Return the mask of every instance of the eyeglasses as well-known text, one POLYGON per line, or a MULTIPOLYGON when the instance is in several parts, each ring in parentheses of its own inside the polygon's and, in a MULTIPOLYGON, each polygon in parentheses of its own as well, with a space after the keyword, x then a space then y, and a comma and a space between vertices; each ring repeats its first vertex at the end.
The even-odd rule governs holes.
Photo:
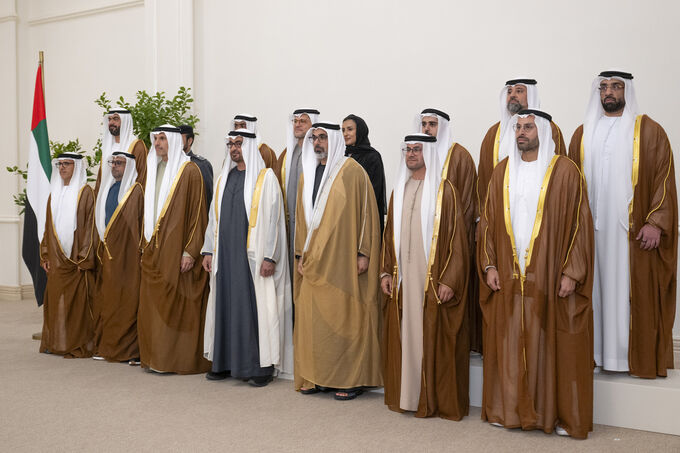
POLYGON ((625 87, 625 85, 621 83, 604 84, 604 83, 599 85, 598 90, 601 92, 605 92, 609 89, 610 89, 614 92, 622 91, 625 87))
POLYGON ((518 132, 524 130, 525 132, 529 132, 536 128, 535 124, 529 123, 527 124, 515 124, 513 125, 513 129, 518 132))
POLYGON ((313 144, 313 143, 317 141, 322 142, 327 142, 328 138, 328 135, 324 134, 319 134, 321 135, 310 135, 308 138, 309 142, 313 144))
POLYGON ((57 168, 66 167, 73 165, 74 165, 74 162, 72 161, 59 161, 55 163, 55 165, 57 168))
POLYGON ((411 147, 407 146, 403 148, 402 147, 402 152, 405 156, 406 155, 410 153, 414 154, 418 154, 422 153, 423 149, 421 146, 411 147))
POLYGON ((227 148, 230 149, 232 148, 241 149, 242 147, 243 142, 242 142, 236 141, 238 142, 228 142, 227 144, 227 148))
POLYGON ((117 160, 109 159, 107 162, 109 166, 113 167, 116 166, 124 166, 126 165, 126 161, 124 160, 117 160))

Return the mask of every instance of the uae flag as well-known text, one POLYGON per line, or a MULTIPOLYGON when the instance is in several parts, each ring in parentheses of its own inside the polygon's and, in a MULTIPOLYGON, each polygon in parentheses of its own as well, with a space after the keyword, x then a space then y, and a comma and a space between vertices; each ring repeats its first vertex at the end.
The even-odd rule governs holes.
POLYGON ((27 187, 27 197, 25 209, 22 253, 23 259, 32 277, 34 290, 38 306, 42 306, 47 279, 47 275, 40 265, 40 244, 44 233, 47 201, 50 194, 51 160, 45 110, 45 105, 42 78, 42 67, 39 65, 36 78, 30 139, 30 150, 28 164, 27 187))

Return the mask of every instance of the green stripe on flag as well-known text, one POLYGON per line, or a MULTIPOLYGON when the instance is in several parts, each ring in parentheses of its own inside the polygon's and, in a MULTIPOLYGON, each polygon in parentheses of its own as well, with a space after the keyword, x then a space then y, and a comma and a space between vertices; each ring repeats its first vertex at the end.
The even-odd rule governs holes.
POLYGON ((49 182, 51 174, 52 169, 48 135, 46 119, 42 119, 32 131, 32 133, 37 144, 40 161, 49 182))

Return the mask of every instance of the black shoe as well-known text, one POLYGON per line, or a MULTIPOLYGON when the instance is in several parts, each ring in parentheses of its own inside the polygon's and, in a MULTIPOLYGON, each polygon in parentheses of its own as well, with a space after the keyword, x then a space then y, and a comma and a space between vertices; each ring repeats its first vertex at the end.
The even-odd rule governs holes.
POLYGON ((206 379, 211 380, 223 380, 231 376, 229 371, 227 371, 215 372, 211 371, 206 374, 206 379))
POLYGON ((263 387, 269 384, 273 380, 273 376, 272 375, 269 375, 265 376, 251 377, 248 381, 249 384, 256 387, 263 387))

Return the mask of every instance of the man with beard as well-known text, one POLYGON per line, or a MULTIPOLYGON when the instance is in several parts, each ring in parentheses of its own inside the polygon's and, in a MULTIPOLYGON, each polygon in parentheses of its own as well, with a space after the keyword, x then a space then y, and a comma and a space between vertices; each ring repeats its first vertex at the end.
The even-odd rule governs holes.
POLYGON ((273 149, 265 143, 261 141, 260 135, 257 131, 257 117, 247 114, 237 114, 232 121, 232 125, 231 130, 245 129, 257 134, 257 147, 265 164, 266 168, 275 168, 277 165, 277 156, 273 149))
POLYGON ((469 350, 466 313, 469 258, 466 233, 456 191, 453 185, 437 169, 436 138, 421 133, 405 137, 396 185, 391 198, 384 238, 381 269, 381 289, 387 297, 383 310, 383 370, 385 381, 385 404, 396 412, 413 411, 417 417, 439 416, 446 419, 459 420, 468 413, 469 350))
POLYGON ((318 122, 307 131, 302 151, 302 178, 298 188, 297 205, 298 220, 295 225, 295 256, 296 260, 295 293, 296 316, 294 333, 295 361, 295 389, 307 394, 319 392, 319 387, 336 389, 335 398, 339 400, 350 400, 362 393, 365 386, 382 386, 378 332, 380 322, 378 284, 380 264, 379 221, 374 193, 368 175, 355 160, 344 156, 345 144, 338 124, 318 122))
POLYGON ((632 74, 618 71, 604 71, 595 78, 584 122, 573 135, 568 155, 580 166, 585 179, 595 226, 595 274, 593 296, 596 365, 606 370, 625 372, 645 378, 668 375, 666 369, 674 367, 672 336, 676 305, 676 289, 678 208, 673 155, 668 138, 663 128, 648 116, 639 113, 632 74))
POLYGON ((192 149, 192 146, 194 142, 194 136, 193 127, 189 125, 182 125, 179 126, 182 136, 183 151, 199 168, 202 176, 205 193, 206 209, 209 209, 213 193, 213 169, 211 164, 205 157, 195 154, 192 149))
POLYGON ((277 175, 281 184, 286 212, 289 252, 289 264, 291 271, 291 280, 293 276, 293 270, 295 265, 293 257, 294 253, 294 240, 296 220, 296 206, 299 178, 302 173, 302 162, 301 158, 303 142, 306 133, 317 120, 320 112, 315 109, 298 109, 293 112, 287 127, 287 146, 280 155, 277 164, 277 175))
POLYGON ((478 259, 480 276, 491 293, 481 304, 484 320, 484 355, 482 419, 499 426, 529 430, 536 429, 584 439, 592 428, 592 315, 591 302, 592 280, 592 221, 581 174, 570 159, 555 154, 550 115, 538 110, 522 110, 510 121, 515 130, 516 143, 507 158, 496 166, 490 180, 485 212, 480 222, 481 235, 478 259))
POLYGON ((211 290, 206 317, 204 355, 212 364, 212 370, 205 376, 211 380, 220 380, 230 376, 247 381, 253 386, 262 387, 271 381, 276 371, 292 373, 292 344, 291 291, 287 258, 285 217, 280 187, 273 170, 266 168, 257 147, 256 135, 245 128, 229 132, 226 141, 228 156, 217 182, 213 205, 202 251, 204 269, 211 274, 211 290))
POLYGON ((135 156, 135 163, 137 175, 136 182, 138 182, 143 186, 146 180, 146 166, 147 148, 143 141, 134 136, 134 128, 132 116, 128 110, 122 109, 111 109, 104 117, 104 129, 102 137, 102 152, 99 171, 95 185, 95 193, 97 196, 97 203, 105 202, 99 196, 99 189, 102 177, 102 168, 108 173, 107 163, 111 156, 115 152, 124 152, 135 156))
POLYGON ((139 299, 140 267, 140 246, 143 228, 143 205, 144 195, 142 186, 136 182, 135 156, 124 152, 114 152, 107 163, 110 167, 110 171, 103 174, 100 193, 105 201, 95 206, 95 223, 99 238, 96 255, 98 268, 93 307, 95 322, 95 359, 106 360, 113 362, 127 362, 131 365, 139 365, 139 350, 137 338, 137 318, 139 299))
POLYGON ((458 204, 463 216, 463 224, 467 237, 469 270, 469 283, 467 293, 468 301, 466 305, 470 339, 470 350, 481 352, 481 314, 478 302, 478 282, 474 263, 475 249, 474 237, 479 208, 477 201, 477 176, 474 162, 467 149, 451 140, 451 124, 449 114, 436 109, 428 108, 423 110, 417 118, 419 131, 428 135, 437 137, 437 164, 442 177, 451 182, 457 192, 458 204))

